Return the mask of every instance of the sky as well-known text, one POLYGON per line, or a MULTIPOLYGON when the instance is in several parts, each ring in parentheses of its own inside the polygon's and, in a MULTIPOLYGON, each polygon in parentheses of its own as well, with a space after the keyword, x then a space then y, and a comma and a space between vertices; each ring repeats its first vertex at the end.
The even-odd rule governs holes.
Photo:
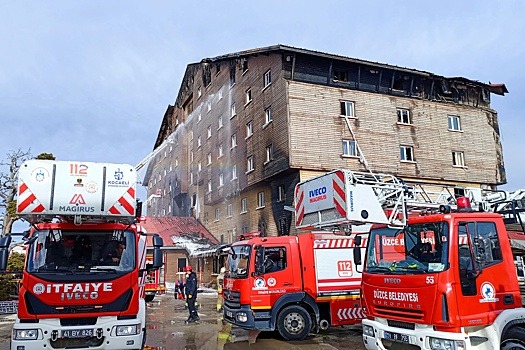
POLYGON ((36 1, 0 1, 0 161, 10 150, 31 149, 31 154, 52 153, 60 160, 70 160, 137 164, 152 151, 167 106, 174 103, 187 65, 207 58, 254 48, 280 44, 426 71, 448 77, 459 76, 486 83, 505 83, 510 93, 505 96, 492 95, 492 107, 498 112, 508 184, 502 187, 510 190, 525 187, 525 163, 522 159, 525 131, 521 104, 525 102, 525 1, 396 1, 275 0, 257 1, 120 1, 116 0, 36 1))

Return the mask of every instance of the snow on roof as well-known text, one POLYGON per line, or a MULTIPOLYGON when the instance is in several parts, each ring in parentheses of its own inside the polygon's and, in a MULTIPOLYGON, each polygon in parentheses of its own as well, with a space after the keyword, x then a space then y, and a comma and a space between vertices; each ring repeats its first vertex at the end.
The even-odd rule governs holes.
POLYGON ((175 247, 183 248, 187 250, 190 256, 195 256, 196 254, 200 255, 202 251, 207 251, 211 250, 215 251, 216 248, 211 249, 214 245, 209 242, 208 240, 191 237, 186 236, 182 236, 170 235, 171 238, 175 247))

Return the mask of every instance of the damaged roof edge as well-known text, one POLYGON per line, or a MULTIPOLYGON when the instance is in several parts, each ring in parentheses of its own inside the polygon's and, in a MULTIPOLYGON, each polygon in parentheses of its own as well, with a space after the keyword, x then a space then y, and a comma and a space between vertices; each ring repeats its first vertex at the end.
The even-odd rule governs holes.
MULTIPOLYGON (((380 68, 384 68, 393 69, 426 76, 452 80, 457 79, 472 82, 487 87, 493 94, 503 95, 509 92, 504 84, 488 84, 462 77, 446 77, 429 72, 415 69, 359 59, 341 55, 327 53, 319 51, 304 49, 291 46, 278 44, 270 46, 241 51, 209 58, 202 59, 200 63, 211 63, 222 60, 235 58, 239 58, 245 56, 256 55, 262 53, 276 51, 287 51, 328 58, 342 60, 359 64, 371 65, 380 68)), ((196 62, 189 65, 197 64, 196 62)))
POLYGON ((509 92, 506 87, 505 84, 501 83, 497 84, 493 84, 489 83, 488 86, 489 87, 489 91, 495 94, 499 95, 504 96, 505 93, 509 93, 509 92))

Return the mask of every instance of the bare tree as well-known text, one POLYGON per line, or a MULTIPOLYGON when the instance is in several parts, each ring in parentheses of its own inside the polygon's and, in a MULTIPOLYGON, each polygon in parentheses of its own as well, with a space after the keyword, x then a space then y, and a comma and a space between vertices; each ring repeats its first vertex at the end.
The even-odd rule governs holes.
POLYGON ((17 182, 16 178, 18 170, 23 162, 31 158, 30 149, 23 151, 20 148, 16 151, 9 151, 7 154, 7 160, 0 163, 1 168, 7 167, 10 171, 6 172, 0 171, 0 212, 4 212, 0 220, 1 234, 2 236, 10 232, 15 221, 19 219, 16 213, 16 204, 17 182))

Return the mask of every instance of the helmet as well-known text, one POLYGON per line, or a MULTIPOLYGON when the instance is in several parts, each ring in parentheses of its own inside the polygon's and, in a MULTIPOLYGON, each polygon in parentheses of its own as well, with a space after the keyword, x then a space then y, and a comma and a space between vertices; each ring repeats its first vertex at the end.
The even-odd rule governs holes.
POLYGON ((185 271, 187 272, 191 272, 192 270, 192 266, 189 265, 185 267, 185 271))
POLYGON ((224 274, 226 270, 225 267, 221 267, 220 272, 222 274, 224 274))

